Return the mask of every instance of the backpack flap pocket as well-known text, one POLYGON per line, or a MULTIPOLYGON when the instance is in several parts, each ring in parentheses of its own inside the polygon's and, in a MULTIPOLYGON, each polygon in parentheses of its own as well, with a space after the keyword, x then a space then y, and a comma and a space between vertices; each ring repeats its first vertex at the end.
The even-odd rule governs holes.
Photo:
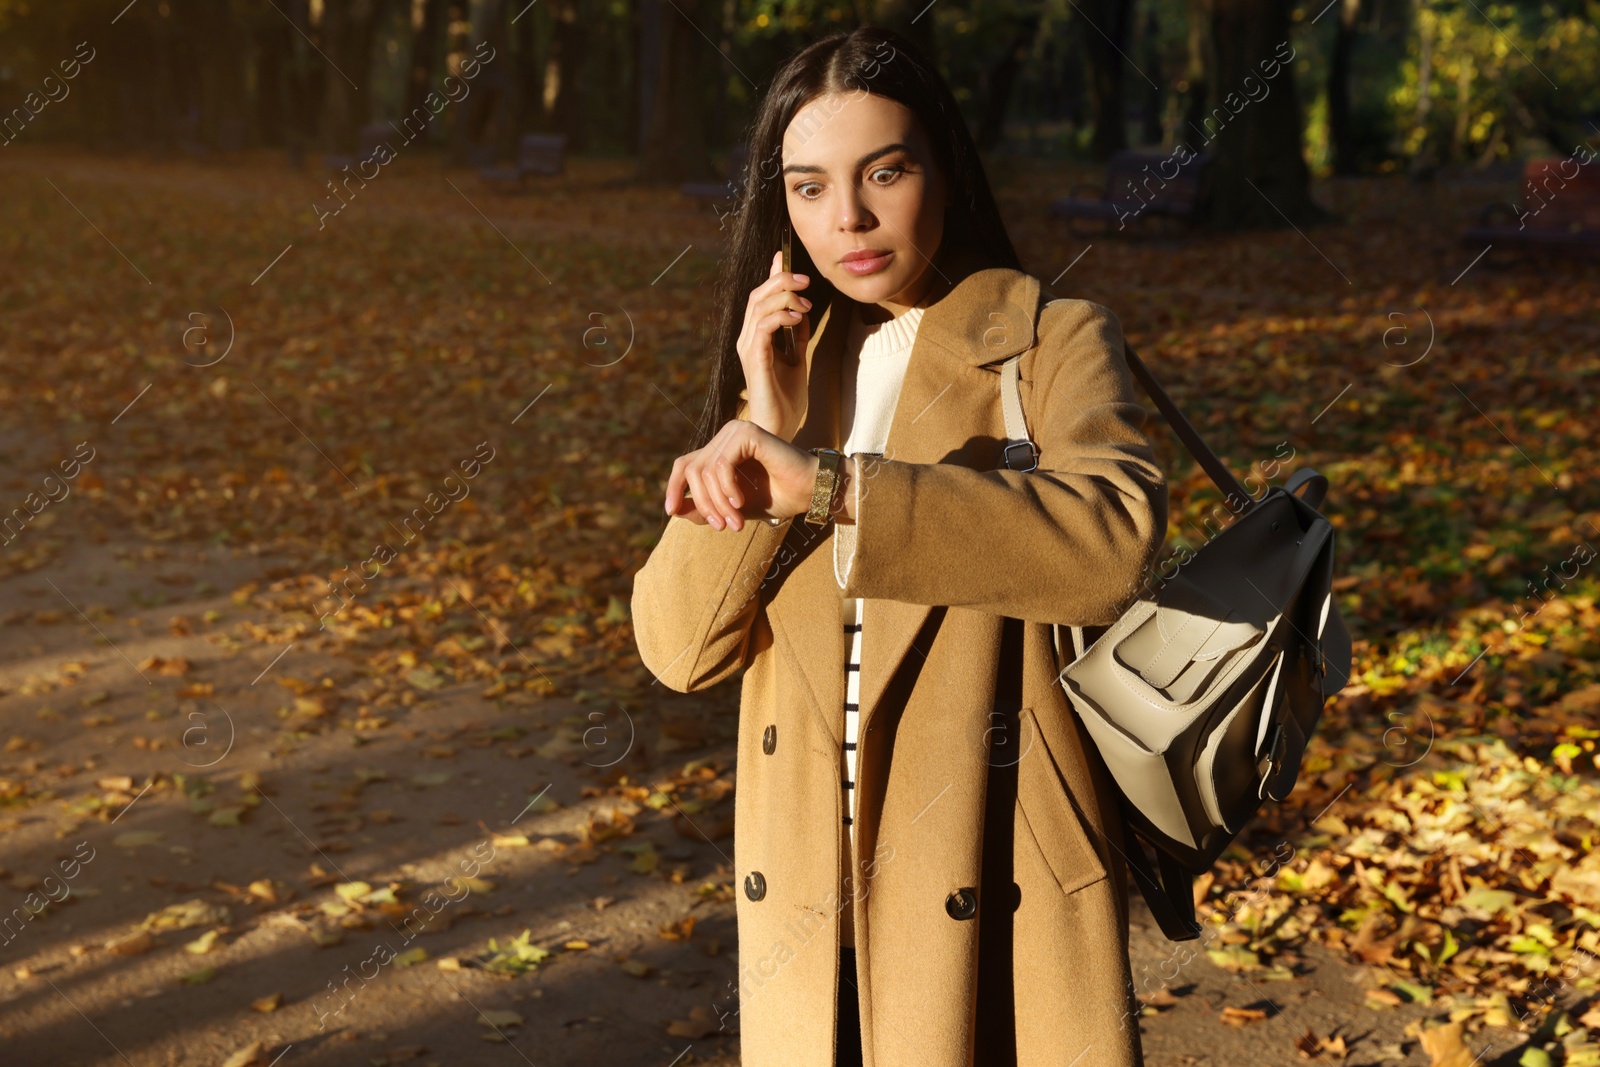
POLYGON ((1173 705, 1191 704, 1215 676, 1236 658, 1236 654, 1262 639, 1264 628, 1235 610, 1187 576, 1179 574, 1160 591, 1154 611, 1135 628, 1115 643, 1114 657, 1121 666, 1136 673, 1141 681, 1173 705))

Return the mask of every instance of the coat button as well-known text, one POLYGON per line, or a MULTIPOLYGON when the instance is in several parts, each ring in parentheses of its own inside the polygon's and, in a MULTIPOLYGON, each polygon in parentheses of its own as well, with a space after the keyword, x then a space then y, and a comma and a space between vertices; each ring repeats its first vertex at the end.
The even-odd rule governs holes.
POLYGON ((977 901, 975 887, 963 887, 948 895, 946 901, 946 910, 951 917, 958 920, 965 920, 970 919, 977 913, 977 901))
POLYGON ((774 751, 776 739, 776 729, 775 724, 769 724, 765 729, 763 736, 762 745, 763 752, 770 755, 774 751))
POLYGON ((752 901, 759 901, 764 897, 766 890, 766 885, 764 877, 758 870, 747 875, 744 885, 747 897, 752 901))

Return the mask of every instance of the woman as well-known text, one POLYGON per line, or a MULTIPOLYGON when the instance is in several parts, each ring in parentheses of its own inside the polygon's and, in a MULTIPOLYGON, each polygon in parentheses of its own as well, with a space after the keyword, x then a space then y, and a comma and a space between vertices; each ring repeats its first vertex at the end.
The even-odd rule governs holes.
POLYGON ((666 530, 635 580, 632 608, 640 657, 665 686, 687 694, 743 673, 735 815, 739 965, 737 1020, 746 1067, 1039 1065, 1117 1067, 1141 1063, 1127 955, 1126 875, 1114 842, 1120 831, 1108 776, 1059 690, 1051 624, 1107 626, 1123 611, 1164 537, 1168 503, 1111 312, 1087 300, 1051 300, 1016 259, 974 147, 947 87, 901 36, 871 27, 817 41, 786 62, 760 106, 717 301, 707 413, 690 451, 674 462, 665 491, 666 530), (1020 353, 1021 397, 1037 452, 1006 448, 998 367, 1020 353), (848 452, 830 492, 821 449, 848 452), (777 250, 792 223, 795 268, 784 273, 777 250), (797 362, 785 362, 785 327, 792 327, 797 362))

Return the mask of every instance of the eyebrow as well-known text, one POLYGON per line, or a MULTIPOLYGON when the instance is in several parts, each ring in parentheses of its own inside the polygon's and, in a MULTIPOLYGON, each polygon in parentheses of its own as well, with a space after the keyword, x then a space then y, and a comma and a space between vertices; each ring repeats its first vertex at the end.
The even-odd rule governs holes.
MULTIPOLYGON (((859 169, 865 166, 873 160, 896 151, 912 152, 907 144, 897 142, 872 151, 859 158, 855 163, 853 169, 859 169)), ((804 164, 792 164, 783 168, 781 174, 800 173, 822 174, 827 172, 820 166, 804 164)))

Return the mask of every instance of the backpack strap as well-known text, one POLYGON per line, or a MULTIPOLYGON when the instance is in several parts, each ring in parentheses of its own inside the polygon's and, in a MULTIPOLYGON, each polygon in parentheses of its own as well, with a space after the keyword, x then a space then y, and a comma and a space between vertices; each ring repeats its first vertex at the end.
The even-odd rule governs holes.
POLYGON ((1144 846, 1124 813, 1123 822, 1124 853, 1136 884, 1164 935, 1172 941, 1193 940, 1200 936, 1202 928, 1196 918, 1193 896, 1193 874, 1183 869, 1175 859, 1160 849, 1156 849, 1157 865, 1152 865, 1144 846))
POLYGON ((1002 406, 1005 420, 1007 441, 1004 451, 1005 464, 1011 470, 1030 471, 1037 467, 1038 450, 1028 435, 1020 398, 1019 375, 1020 354, 1005 361, 1001 367, 1002 406))
MULTIPOLYGON (((1000 369, 1002 407, 1005 420, 1007 443, 1004 448, 1004 458, 1007 468, 1024 471, 1035 470, 1038 465, 1038 449, 1029 436, 1020 396, 1020 376, 1019 369, 1021 353, 1003 362, 1000 369)), ((1086 646, 1082 627, 1074 626, 1068 628, 1071 634, 1074 660, 1083 654, 1086 646)), ((1058 663, 1064 665, 1061 653, 1060 626, 1052 625, 1052 636, 1058 663)))

